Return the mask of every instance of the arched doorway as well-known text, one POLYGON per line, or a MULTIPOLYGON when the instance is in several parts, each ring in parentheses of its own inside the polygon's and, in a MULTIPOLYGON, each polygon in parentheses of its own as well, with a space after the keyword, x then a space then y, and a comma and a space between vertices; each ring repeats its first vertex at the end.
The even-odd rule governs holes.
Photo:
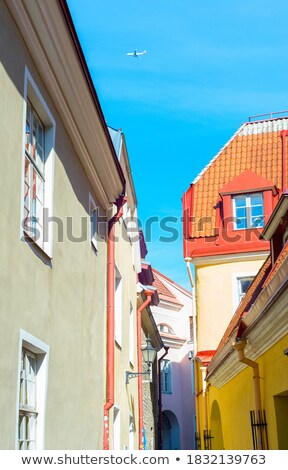
POLYGON ((172 411, 166 410, 162 412, 162 450, 176 450, 180 449, 180 429, 177 417, 172 411))
POLYGON ((219 406, 217 401, 213 401, 212 407, 211 410, 211 434, 213 438, 212 441, 212 449, 219 450, 224 449, 222 426, 220 410, 219 406))

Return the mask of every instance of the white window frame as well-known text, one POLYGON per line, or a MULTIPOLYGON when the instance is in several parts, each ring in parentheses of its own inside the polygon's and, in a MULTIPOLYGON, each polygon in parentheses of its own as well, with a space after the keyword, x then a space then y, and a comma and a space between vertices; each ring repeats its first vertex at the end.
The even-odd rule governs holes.
POLYGON ((133 415, 129 413, 128 418, 128 424, 129 428, 128 430, 129 436, 128 440, 129 444, 129 450, 134 450, 135 442, 135 420, 133 415))
POLYGON ((121 413, 120 408, 118 405, 114 405, 113 410, 113 450, 121 450, 121 413))
POLYGON ((114 281, 115 285, 115 300, 114 304, 115 312, 115 340, 120 347, 122 347, 122 311, 123 309, 122 304, 123 294, 122 296, 123 290, 123 278, 120 271, 115 263, 115 277, 114 281))
POLYGON ((129 325, 129 361, 132 366, 134 366, 135 356, 135 320, 134 309, 132 303, 133 302, 130 302, 130 306, 129 325))
POLYGON ((47 396, 48 376, 49 352, 49 346, 45 343, 24 330, 20 329, 20 334, 19 342, 18 365, 17 384, 16 407, 16 424, 15 449, 19 449, 19 435, 20 393, 21 356, 23 349, 29 352, 36 357, 36 397, 37 402, 36 407, 37 414, 36 437, 36 450, 41 450, 45 449, 45 421, 47 396))
POLYGON ((255 278, 255 277, 257 273, 256 271, 250 271, 248 272, 242 272, 234 273, 232 277, 232 282, 233 302, 233 313, 235 312, 239 305, 241 301, 239 293, 239 280, 244 278, 248 278, 250 277, 255 278))
POLYGON ((246 194, 247 193, 234 195, 232 197, 232 204, 234 223, 234 230, 244 230, 256 228, 263 228, 264 224, 264 201, 263 192, 254 192, 256 193, 252 193, 246 194), (260 196, 262 199, 262 204, 263 214, 258 217, 263 217, 263 220, 262 225, 258 226, 253 226, 252 223, 252 215, 251 208, 253 207, 251 204, 251 196, 260 196), (242 228, 237 227, 236 202, 235 204, 235 202, 237 198, 245 198, 245 217, 247 226, 242 228))
POLYGON ((163 359, 163 361, 161 363, 161 393, 164 394, 172 394, 172 364, 170 359, 163 359), (164 363, 169 365, 168 370, 166 373, 164 366, 164 363), (167 386, 165 386, 165 376, 167 376, 167 386))
POLYGON ((25 240, 27 235, 49 258, 52 258, 53 250, 53 224, 48 222, 53 216, 54 171, 54 152, 55 144, 56 122, 52 114, 49 109, 27 67, 25 67, 24 80, 24 96, 23 119, 23 139, 22 146, 23 150, 22 157, 21 190, 21 206, 20 239, 25 240), (25 187, 24 176, 26 153, 25 145, 26 143, 26 116, 28 99, 44 126, 44 131, 45 181, 43 203, 44 214, 42 228, 39 232, 40 236, 35 239, 32 229, 30 232, 27 226, 24 229, 24 201, 25 187))
POLYGON ((90 242, 93 247, 96 251, 97 253, 98 249, 98 243, 97 239, 98 231, 98 220, 99 208, 96 204, 91 194, 89 192, 89 208, 90 228, 90 242))

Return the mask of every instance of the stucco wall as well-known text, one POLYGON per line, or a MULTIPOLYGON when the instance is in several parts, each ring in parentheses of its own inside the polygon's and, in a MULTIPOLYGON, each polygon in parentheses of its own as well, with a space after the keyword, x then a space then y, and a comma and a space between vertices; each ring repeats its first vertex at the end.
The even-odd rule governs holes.
POLYGON ((196 266, 196 293, 197 315, 197 339, 198 343, 197 347, 198 351, 216 349, 227 326, 235 310, 233 289, 235 289, 235 281, 236 275, 241 275, 243 276, 252 274, 256 275, 262 265, 265 258, 262 260, 242 261, 218 264, 214 264, 209 266, 196 266))
POLYGON ((115 250, 115 260, 117 267, 121 274, 122 278, 122 335, 121 344, 115 343, 115 404, 119 407, 121 414, 121 449, 129 448, 129 415, 133 416, 135 425, 134 440, 134 448, 138 449, 138 409, 137 378, 132 378, 127 385, 125 383, 126 371, 132 370, 137 372, 137 356, 136 325, 137 304, 136 283, 136 272, 133 266, 132 246, 128 240, 126 235, 127 229, 122 219, 117 224, 115 232, 117 239, 115 250), (129 355, 130 343, 130 304, 133 308, 134 324, 134 354, 133 367, 131 368, 129 355))
MULTIPOLYGON (((253 383, 253 368, 246 366, 239 374, 219 389, 213 386, 209 386, 208 397, 208 405, 209 427, 212 433, 212 449, 222 449, 231 450, 235 449, 244 450, 253 449, 253 445, 250 421, 250 410, 255 410, 253 383), (219 411, 218 416, 215 412, 217 406, 219 411), (222 441, 223 447, 219 447, 222 441), (220 434, 222 431, 222 439, 220 434)), ((274 450, 279 449, 279 441, 287 436, 286 428, 288 408, 282 407, 283 422, 281 422, 281 412, 277 418, 275 400, 277 396, 282 400, 288 401, 288 389, 287 358, 283 352, 288 343, 288 335, 285 336, 257 359, 259 365, 262 405, 266 413, 269 449, 274 450)), ((203 403, 201 399, 200 405, 201 427, 203 431, 203 403)), ((202 434, 202 445, 203 443, 203 432, 202 434)), ((285 450, 287 449, 287 438, 285 450)))
POLYGON ((47 449, 81 449, 102 448, 105 351, 104 344, 105 333, 106 243, 102 241, 98 246, 98 254, 94 252, 88 240, 77 243, 67 239, 66 216, 72 216, 73 234, 76 238, 80 233, 81 216, 87 219, 89 190, 97 200, 57 113, 57 103, 52 103, 43 85, 18 31, 3 2, 0 2, 0 140, 3 144, 1 157, 3 174, 1 187, 3 195, 0 199, 1 227, 0 313, 1 323, 0 339, 1 349, 1 368, 0 405, 2 420, 6 425, 0 429, 0 445, 3 450, 15 448, 19 339, 20 327, 50 346, 45 434, 47 449), (20 220, 23 146, 24 72, 26 64, 56 122, 54 197, 54 215, 64 221, 64 233, 63 242, 57 242, 57 225, 54 226, 53 258, 51 264, 44 262, 38 251, 32 250, 26 242, 20 241, 20 220))

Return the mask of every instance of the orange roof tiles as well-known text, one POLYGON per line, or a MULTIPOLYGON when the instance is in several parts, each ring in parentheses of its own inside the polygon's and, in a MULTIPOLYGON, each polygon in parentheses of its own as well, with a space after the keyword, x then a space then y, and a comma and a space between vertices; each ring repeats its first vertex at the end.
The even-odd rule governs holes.
MULTIPOLYGON (((157 289, 159 296, 160 299, 177 304, 180 306, 184 305, 180 302, 180 301, 168 287, 164 284, 161 278, 162 276, 165 280, 165 278, 170 282, 176 286, 178 285, 172 281, 168 278, 152 268, 154 279, 153 286, 157 289)), ((178 287, 182 290, 186 290, 180 286, 178 287)), ((190 292, 188 296, 191 296, 190 292)))
POLYGON ((196 356, 196 360, 201 363, 203 364, 201 365, 207 366, 211 361, 215 354, 215 350, 205 350, 203 351, 198 351, 196 356))
POLYGON ((249 122, 242 125, 241 127, 225 146, 220 151, 194 181, 194 196, 193 215, 195 219, 192 229, 191 237, 207 237, 215 235, 214 228, 216 225, 216 212, 212 207, 216 205, 219 194, 219 189, 227 184, 245 170, 249 170, 258 175, 274 183, 276 187, 281 188, 282 174, 282 142, 280 131, 288 128, 288 118, 279 118, 266 121, 249 122), (198 220, 204 217, 210 218, 210 221, 205 223, 202 232, 198 228, 198 220))

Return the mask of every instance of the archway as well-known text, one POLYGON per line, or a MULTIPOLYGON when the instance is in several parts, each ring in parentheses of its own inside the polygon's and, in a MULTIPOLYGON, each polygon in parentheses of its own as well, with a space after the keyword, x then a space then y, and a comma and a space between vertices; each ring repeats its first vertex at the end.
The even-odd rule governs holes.
POLYGON ((212 449, 219 450, 224 449, 223 437, 222 426, 220 409, 217 401, 213 401, 212 407, 211 410, 211 434, 213 438, 212 441, 212 449))
POLYGON ((162 412, 162 450, 176 450, 180 449, 180 429, 177 417, 172 411, 166 410, 162 412))

